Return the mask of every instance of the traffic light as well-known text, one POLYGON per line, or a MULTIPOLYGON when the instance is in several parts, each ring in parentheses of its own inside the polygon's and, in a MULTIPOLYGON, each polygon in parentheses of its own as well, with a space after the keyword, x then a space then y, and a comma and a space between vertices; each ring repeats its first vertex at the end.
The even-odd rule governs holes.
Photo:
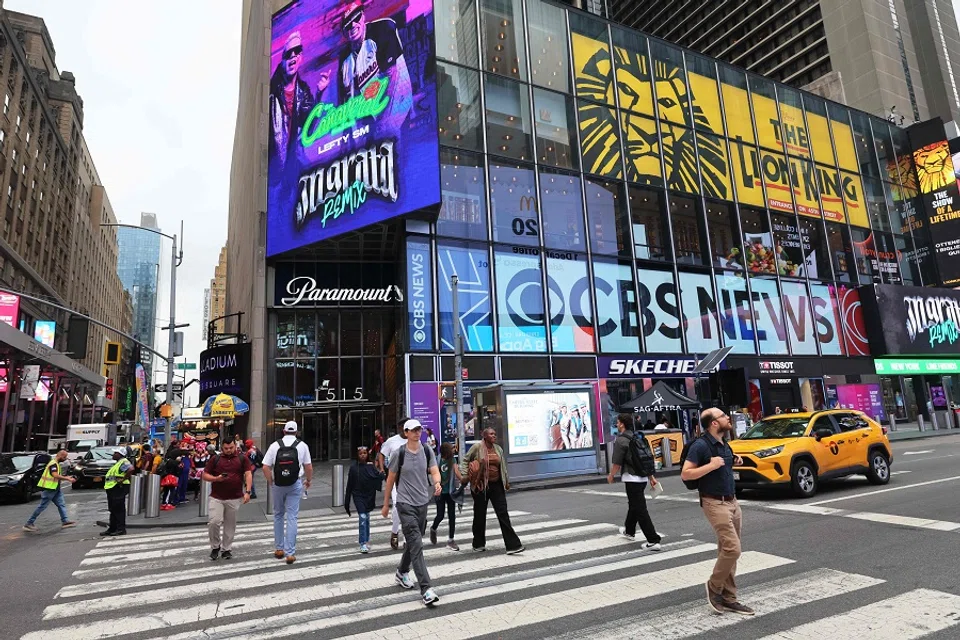
POLYGON ((114 399, 114 382, 113 378, 107 378, 105 388, 105 395, 106 399, 114 399))
POLYGON ((107 342, 105 345, 103 363, 109 365, 116 365, 120 364, 121 354, 121 344, 118 342, 107 342))

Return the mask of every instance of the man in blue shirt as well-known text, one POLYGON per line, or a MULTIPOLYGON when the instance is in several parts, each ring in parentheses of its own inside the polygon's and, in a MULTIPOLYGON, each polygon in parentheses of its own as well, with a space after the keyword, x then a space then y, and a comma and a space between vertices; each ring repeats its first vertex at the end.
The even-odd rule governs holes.
POLYGON ((708 521, 715 531, 718 541, 718 558, 711 576, 706 585, 709 607, 718 614, 728 611, 746 615, 754 615, 753 610, 737 601, 735 577, 737 561, 741 554, 741 542, 740 538, 742 513, 735 495, 735 484, 732 470, 734 464, 741 465, 743 460, 734 455, 723 436, 734 429, 730 417, 716 407, 702 411, 701 424, 705 432, 703 437, 694 441, 690 447, 681 472, 681 478, 685 481, 697 480, 701 506, 708 521))

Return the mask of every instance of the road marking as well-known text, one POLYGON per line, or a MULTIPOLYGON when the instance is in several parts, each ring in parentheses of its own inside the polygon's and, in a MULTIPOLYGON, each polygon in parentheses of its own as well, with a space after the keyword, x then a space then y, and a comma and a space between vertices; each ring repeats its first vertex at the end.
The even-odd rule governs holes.
MULTIPOLYGON (((551 565, 549 575, 544 575, 542 571, 530 570, 514 575, 506 574, 508 581, 488 586, 482 584, 491 582, 489 577, 462 582, 439 588, 444 592, 442 602, 446 605, 462 602, 475 602, 485 597, 549 585, 561 580, 568 581, 596 575, 605 571, 633 568, 702 553, 715 552, 715 545, 698 543, 694 546, 681 549, 669 550, 666 546, 663 552, 624 558, 625 552, 604 557, 604 564, 566 569, 577 563, 551 565), (480 588, 463 588, 475 585, 480 588), (453 593, 446 589, 457 589, 453 593)), ((239 635, 231 635, 231 640, 254 640, 297 637, 323 629, 350 624, 356 620, 356 607, 365 603, 331 605, 307 611, 299 610, 295 613, 298 617, 306 615, 313 619, 291 624, 289 613, 273 616, 257 624, 256 632, 250 632, 250 622, 244 622, 204 629, 204 634, 208 636, 235 631, 246 632, 239 635)), ((376 612, 379 619, 388 619, 393 616, 422 610, 422 605, 408 595, 400 594, 388 598, 397 603, 385 607, 382 599, 377 600, 376 612)), ((164 640, 194 640, 197 632, 187 632, 164 640)))
POLYGON ((920 518, 891 514, 855 511, 819 506, 811 504, 784 504, 780 505, 769 505, 769 508, 774 510, 801 513, 812 515, 836 516, 902 526, 941 531, 954 531, 960 528, 960 523, 954 522, 920 518))
MULTIPOLYGON (((378 630, 379 636, 401 638, 405 640, 450 637, 461 639, 500 633, 515 629, 609 607, 612 601, 611 594, 615 594, 614 602, 620 605, 703 584, 713 567, 715 560, 711 560, 645 573, 640 580, 635 576, 571 589, 426 619, 378 630)), ((789 559, 763 553, 750 551, 742 554, 738 562, 738 576, 794 563, 789 559)), ((359 634, 347 638, 369 638, 369 634, 359 634)))
MULTIPOLYGON (((378 563, 390 569, 381 572, 369 562, 353 562, 353 573, 362 577, 322 584, 308 583, 304 586, 280 590, 262 589, 260 581, 241 582, 225 597, 202 603, 173 601, 166 598, 157 602, 172 605, 170 609, 151 612, 149 616, 129 615, 114 619, 104 619, 57 628, 57 633, 73 640, 86 640, 160 629, 169 629, 174 626, 275 609, 286 612, 272 617, 281 624, 289 624, 292 616, 308 603, 355 594, 363 594, 393 586, 393 569, 399 557, 394 554, 385 557, 386 562, 378 563), (254 593, 239 593, 245 589, 253 589, 254 593)), ((587 539, 563 544, 531 548, 517 556, 483 554, 429 568, 432 579, 456 578, 456 585, 485 584, 498 576, 521 572, 553 578, 553 572, 564 565, 551 565, 549 573, 532 564, 617 547, 631 547, 639 551, 637 544, 617 536, 591 537, 587 539), (508 568, 507 574, 496 574, 496 570, 508 568)), ((373 607, 380 616, 382 601, 391 602, 392 593, 365 600, 326 605, 315 610, 323 617, 336 613, 350 612, 350 621, 355 621, 358 615, 367 615, 373 607)), ((673 552, 678 556, 700 553, 715 553, 717 545, 685 541, 677 545, 687 545, 673 552)), ((403 592, 397 600, 415 605, 414 609, 422 608, 417 599, 411 600, 411 593, 403 592)), ((666 553, 640 553, 654 562, 664 559, 666 553)), ((24 637, 31 640, 48 636, 51 631, 39 631, 24 637)), ((257 624, 255 636, 266 630, 265 625, 257 624)), ((196 638, 199 632, 194 631, 183 635, 187 638, 196 638)), ((241 623, 248 633, 251 628, 249 620, 241 623)))
POLYGON ((912 473, 912 471, 910 470, 896 470, 898 471, 894 471, 890 472, 891 477, 892 476, 905 474, 912 473))
MULTIPOLYGON (((164 578, 172 582, 194 579, 205 579, 214 574, 220 576, 227 574, 259 570, 286 570, 286 565, 271 557, 269 558, 233 564, 221 563, 214 572, 208 564, 202 568, 181 570, 164 578)), ((55 598, 67 598, 114 590, 118 582, 113 580, 67 585, 56 594, 55 598)), ((582 524, 588 521, 580 519, 568 519, 564 520, 549 520, 514 526, 515 531, 519 533, 551 528, 558 528, 582 524)), ((348 550, 341 549, 319 554, 311 554, 298 557, 298 565, 318 562, 346 555, 356 556, 356 547, 348 550)), ((157 580, 155 575, 124 577, 123 582, 125 588, 145 587, 156 584, 157 580)), ((502 533, 498 531, 489 533, 488 538, 493 539, 501 537, 502 533)), ((102 570, 97 573, 103 575, 102 570)))
MULTIPOLYGON (((191 599, 214 594, 237 592, 239 579, 235 578, 183 584, 173 590, 166 588, 140 591, 135 599, 123 594, 47 606, 44 611, 43 619, 47 620, 138 607, 145 601, 167 602, 176 599, 191 599)), ((398 560, 395 554, 366 558, 362 564, 355 559, 317 566, 299 568, 296 564, 283 571, 256 574, 256 579, 251 586, 260 589, 288 582, 323 579, 332 575, 358 572, 362 567, 365 572, 379 568, 394 567, 398 560)), ((492 568, 520 564, 542 555, 531 550, 519 556, 491 555, 453 564, 462 565, 460 571, 472 571, 488 565, 492 568)), ((525 536, 526 543, 608 531, 616 525, 606 524, 593 524, 563 529, 553 530, 525 536)), ((582 552, 593 550, 598 543, 593 539, 578 542, 582 545, 582 552)), ((432 547, 424 551, 428 556, 446 552, 443 547, 432 547)), ((301 590, 294 591, 293 601, 302 602, 301 590)), ((541 550, 546 554, 559 547, 548 547, 541 550)), ((361 591, 368 589, 369 583, 364 587, 360 580, 361 591)), ((454 565, 443 565, 447 568, 454 565)))
MULTIPOLYGON (((690 496, 667 494, 661 494, 655 498, 648 493, 644 493, 646 500, 671 501, 694 503, 699 503, 699 498, 690 496)), ((626 495, 618 491, 607 491, 583 489, 579 490, 562 489, 563 492, 575 493, 608 497, 616 497, 626 499, 626 495)))
MULTIPOLYGON (((717 616, 706 608, 704 598, 695 601, 661 610, 652 616, 648 614, 624 618, 592 628, 584 629, 561 636, 565 640, 575 640, 586 637, 598 637, 607 640, 679 640, 744 622, 744 618, 734 615, 717 616)), ((796 607, 835 597, 884 583, 881 579, 829 569, 818 569, 801 574, 741 589, 737 592, 740 600, 755 609, 758 618, 796 607)))
POLYGON ((936 450, 915 450, 913 451, 909 451, 901 452, 900 455, 908 456, 925 454, 932 453, 936 450))
POLYGON ((865 637, 874 640, 912 640, 953 627, 960 623, 960 596, 927 589, 917 589, 898 596, 877 602, 837 615, 825 618, 784 631, 766 636, 760 640, 821 640, 826 637, 835 640, 858 640, 865 637))
POLYGON ((960 476, 952 476, 952 477, 900 486, 867 492, 862 492, 845 496, 812 502, 806 503, 808 505, 815 505, 826 504, 840 501, 872 496, 891 492, 949 482, 960 480, 960 476))
POLYGON ((935 456, 931 456, 923 458, 917 458, 906 460, 898 460, 898 464, 904 464, 917 462, 922 461, 932 460, 955 457, 960 454, 945 454, 947 455, 935 456))

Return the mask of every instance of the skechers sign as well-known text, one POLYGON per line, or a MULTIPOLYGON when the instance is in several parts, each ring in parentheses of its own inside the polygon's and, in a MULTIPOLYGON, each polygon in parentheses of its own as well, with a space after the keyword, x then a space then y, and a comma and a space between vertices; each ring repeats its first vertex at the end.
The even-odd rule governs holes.
POLYGON ((692 357, 640 357, 618 356, 600 356, 598 360, 598 368, 602 375, 607 378, 670 377, 687 377, 695 375, 694 371, 698 360, 692 357))
POLYGON ((325 0, 303 0, 290 4, 272 17, 268 122, 267 256, 273 256, 440 203, 440 185, 433 5, 430 0, 406 0, 402 2, 325 0))
POLYGON ((960 290, 882 285, 861 288, 861 298, 865 316, 868 320, 868 335, 873 353, 879 355, 960 355, 960 290))

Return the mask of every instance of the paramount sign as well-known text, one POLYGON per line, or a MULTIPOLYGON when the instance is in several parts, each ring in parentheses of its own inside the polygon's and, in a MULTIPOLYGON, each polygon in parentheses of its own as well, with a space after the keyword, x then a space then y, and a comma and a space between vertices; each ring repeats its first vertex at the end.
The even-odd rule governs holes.
POLYGON ((309 304, 364 302, 401 303, 405 300, 402 289, 394 284, 381 288, 319 288, 314 278, 307 276, 298 276, 288 281, 284 291, 289 295, 280 299, 281 304, 286 307, 292 307, 309 304))

